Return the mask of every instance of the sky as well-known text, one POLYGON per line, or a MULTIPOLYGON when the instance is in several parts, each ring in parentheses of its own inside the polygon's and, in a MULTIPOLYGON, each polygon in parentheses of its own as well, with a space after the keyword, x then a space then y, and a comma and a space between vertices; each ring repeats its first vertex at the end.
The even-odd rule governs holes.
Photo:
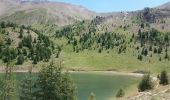
POLYGON ((131 11, 140 10, 146 7, 155 7, 163 4, 170 1, 170 0, 49 0, 52 1, 56 1, 69 3, 77 5, 80 5, 90 10, 101 13, 102 12, 112 12, 127 11, 131 11))

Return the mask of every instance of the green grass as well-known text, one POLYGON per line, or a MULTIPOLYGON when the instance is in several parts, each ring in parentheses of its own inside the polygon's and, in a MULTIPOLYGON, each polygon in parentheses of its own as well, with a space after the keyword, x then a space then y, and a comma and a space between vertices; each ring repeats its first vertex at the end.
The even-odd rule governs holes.
MULTIPOLYGON (((163 50, 163 53, 158 55, 159 54, 153 54, 152 52, 152 57, 150 57, 151 52, 147 57, 144 57, 142 61, 139 61, 137 58, 138 54, 139 54, 135 48, 137 45, 140 46, 140 44, 129 43, 131 44, 126 43, 127 48, 126 53, 124 53, 118 54, 118 47, 116 47, 113 49, 107 50, 103 50, 102 53, 98 53, 98 49, 94 50, 87 50, 81 51, 78 53, 73 52, 73 48, 72 45, 68 45, 67 42, 66 38, 60 38, 62 39, 54 38, 55 30, 56 26, 45 26, 36 24, 31 27, 43 31, 43 33, 47 33, 48 32, 52 34, 48 34, 52 40, 53 40, 55 45, 59 45, 62 47, 62 51, 60 56, 62 59, 63 60, 65 69, 72 70, 111 70, 129 72, 149 71, 155 74, 159 73, 163 70, 168 70, 166 71, 170 72, 170 61, 166 60, 164 60, 165 53, 163 50), (162 59, 162 61, 159 61, 160 56, 162 59)), ((126 36, 126 41, 127 43, 130 39, 132 35, 129 31, 125 31, 121 29, 116 29, 118 30, 114 30, 118 33, 123 34, 126 36)), ((28 59, 25 63, 24 61, 24 65, 16 66, 26 70, 27 70, 28 67, 33 65, 31 63, 28 59)), ((47 62, 40 62, 35 66, 38 66, 34 69, 39 68, 43 65, 49 63, 47 62)), ((0 36, 0 40, 1 40, 5 37, 3 34, 0 36)), ((58 59, 59 58, 55 58, 54 60, 57 64, 58 59)), ((1 62, 0 60, 0 65, 6 65, 1 62)), ((13 38, 11 33, 12 40, 13 39, 16 41, 14 37, 13 38)), ((169 51, 168 50, 170 56, 170 49, 169 51)), ((96 45, 95 43, 94 46, 96 45)))
MULTIPOLYGON (((150 52, 148 56, 143 56, 143 60, 141 61, 137 59, 139 53, 138 52, 138 51, 134 49, 138 46, 140 47, 140 44, 134 44, 133 42, 129 44, 126 44, 127 48, 125 53, 118 54, 118 47, 116 47, 113 49, 107 50, 103 50, 102 53, 98 53, 98 49, 94 50, 87 50, 81 51, 77 53, 73 52, 72 46, 67 44, 67 40, 65 38, 57 39, 55 37, 54 42, 56 44, 62 45, 62 50, 61 55, 60 55, 64 62, 64 67, 69 70, 112 70, 128 72, 150 72, 154 74, 158 74, 159 73, 163 70, 168 70, 166 71, 170 72, 170 61, 164 59, 165 54, 164 50, 162 54, 154 54, 150 52), (162 59, 162 61, 159 61, 160 56, 162 59), (149 56, 152 54, 152 57, 149 56)), ((129 41, 132 35, 128 31, 124 31, 120 29, 116 32, 123 34, 127 34, 126 37, 126 41, 129 41)), ((170 56, 170 49, 169 51, 168 50, 170 56)), ((141 52, 141 47, 140 50, 141 52)))
MULTIPOLYGON (((149 71, 153 72, 158 73, 163 69, 170 69, 169 64, 170 66, 170 61, 166 61, 164 60, 160 62, 157 57, 154 56, 151 61, 152 62, 144 61, 139 61, 136 56, 132 56, 131 52, 121 54, 117 54, 116 50, 110 50, 110 52, 109 53, 105 52, 99 53, 96 51, 87 51, 89 50, 78 53, 72 53, 62 52, 61 55, 62 55, 64 60, 64 64, 67 69, 87 70, 109 70, 126 71, 130 72, 139 71, 149 71)), ((146 60, 147 58, 143 59, 146 60)))

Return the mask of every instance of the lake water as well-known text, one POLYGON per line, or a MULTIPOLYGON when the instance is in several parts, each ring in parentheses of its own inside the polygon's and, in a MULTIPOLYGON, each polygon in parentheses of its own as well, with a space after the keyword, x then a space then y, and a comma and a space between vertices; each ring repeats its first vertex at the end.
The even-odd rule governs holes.
MULTIPOLYGON (((78 99, 79 100, 88 100, 88 98, 92 91, 96 95, 96 99, 99 100, 109 100, 114 97, 117 91, 121 88, 122 88, 126 90, 130 87, 136 85, 137 88, 137 84, 139 82, 139 78, 134 77, 130 76, 121 75, 111 74, 102 73, 82 72, 74 72, 76 73, 71 73, 71 76, 77 87, 78 95, 77 93, 78 99)), ((17 73, 16 76, 17 79, 19 80, 23 79, 26 74, 24 73, 17 73)))
POLYGON ((113 97, 114 97, 116 93, 120 88, 127 89, 132 86, 135 85, 139 82, 139 78, 134 77, 130 76, 120 75, 111 74, 93 73, 72 73, 71 76, 72 76, 74 80, 76 85, 77 85, 78 93, 78 100, 88 100, 88 98, 91 92, 92 92, 96 95, 96 99, 99 100, 108 100, 113 97))

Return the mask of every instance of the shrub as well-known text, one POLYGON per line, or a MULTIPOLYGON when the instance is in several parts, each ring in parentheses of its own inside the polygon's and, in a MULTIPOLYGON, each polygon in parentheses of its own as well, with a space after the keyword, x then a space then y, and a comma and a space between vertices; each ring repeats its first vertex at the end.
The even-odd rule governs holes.
POLYGON ((143 58, 143 56, 142 55, 138 55, 138 58, 141 62, 143 58))
POLYGON ((169 59, 169 56, 167 52, 166 53, 164 58, 166 59, 169 59))
POLYGON ((123 89, 119 89, 119 90, 116 95, 116 97, 123 97, 125 95, 125 91, 124 93, 123 89))
POLYGON ((160 83, 159 81, 160 84, 165 85, 169 84, 168 76, 166 71, 164 71, 166 70, 162 71, 159 79, 160 79, 160 83))
POLYGON ((98 51, 100 54, 102 51, 101 47, 98 51))
POLYGON ((148 75, 144 75, 142 80, 139 84, 138 89, 139 92, 142 92, 148 90, 153 89, 153 84, 150 77, 150 74, 146 74, 148 75))
POLYGON ((17 63, 15 64, 19 65, 22 65, 24 62, 24 57, 21 53, 21 55, 19 55, 17 59, 17 63))

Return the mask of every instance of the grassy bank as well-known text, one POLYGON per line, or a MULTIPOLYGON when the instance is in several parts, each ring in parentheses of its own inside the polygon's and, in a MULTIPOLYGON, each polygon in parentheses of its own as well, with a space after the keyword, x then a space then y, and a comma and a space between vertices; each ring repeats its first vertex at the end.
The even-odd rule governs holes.
POLYGON ((110 50, 109 53, 105 52, 99 53, 95 51, 85 51, 78 53, 70 53, 64 52, 61 54, 63 57, 64 61, 64 65, 66 69, 73 70, 103 70, 107 71, 111 70, 115 71, 132 72, 145 72, 149 71, 153 73, 159 73, 164 69, 166 69, 168 71, 170 71, 170 66, 169 68, 170 62, 170 61, 158 61, 158 60, 155 56, 150 62, 143 60, 145 61, 138 61, 140 60, 136 59, 136 56, 131 56, 131 54, 130 53, 118 54, 114 50, 110 50))

